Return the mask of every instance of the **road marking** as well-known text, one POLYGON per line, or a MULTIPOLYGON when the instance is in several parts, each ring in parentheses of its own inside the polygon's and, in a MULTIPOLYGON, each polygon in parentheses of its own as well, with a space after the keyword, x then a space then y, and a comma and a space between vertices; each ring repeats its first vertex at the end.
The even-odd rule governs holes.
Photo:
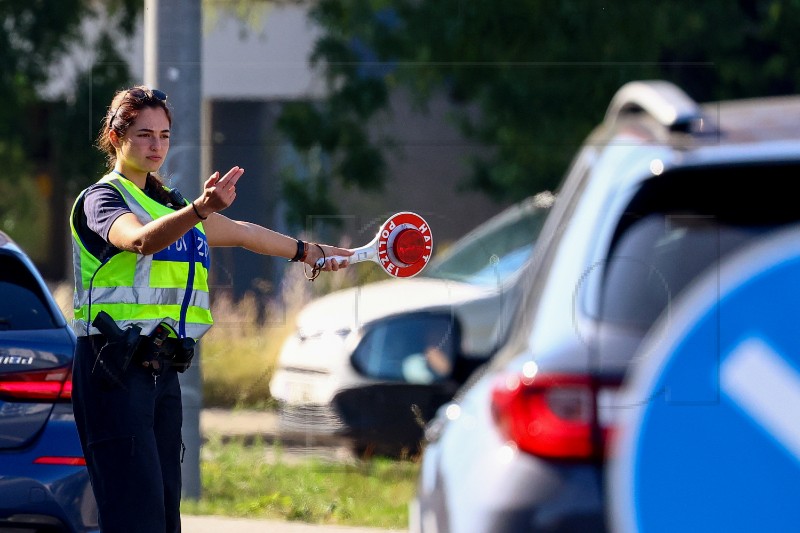
POLYGON ((777 353, 759 339, 751 339, 741 343, 722 364, 721 373, 721 383, 723 391, 731 397, 735 402, 795 457, 800 462, 800 374, 777 353))

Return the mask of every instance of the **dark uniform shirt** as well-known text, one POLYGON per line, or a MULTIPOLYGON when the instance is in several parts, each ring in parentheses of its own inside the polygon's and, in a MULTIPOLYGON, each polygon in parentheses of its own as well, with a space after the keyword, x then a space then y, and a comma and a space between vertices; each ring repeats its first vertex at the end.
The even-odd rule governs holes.
MULTIPOLYGON (((121 216, 132 211, 125 202, 121 193, 109 184, 95 184, 88 188, 84 198, 83 210, 84 216, 78 217, 77 232, 88 251, 102 262, 122 251, 108 242, 109 231, 114 222, 121 216)), ((149 185, 143 190, 147 196, 163 204, 161 200, 154 195, 149 185)), ((174 207, 168 203, 168 207, 174 207)))

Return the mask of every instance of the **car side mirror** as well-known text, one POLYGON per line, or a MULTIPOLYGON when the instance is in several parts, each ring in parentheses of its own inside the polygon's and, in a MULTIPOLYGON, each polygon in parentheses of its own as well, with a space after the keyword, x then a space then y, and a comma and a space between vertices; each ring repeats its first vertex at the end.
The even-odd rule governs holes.
POLYGON ((460 348, 460 331, 458 323, 450 313, 430 312, 418 312, 389 318, 370 326, 356 347, 351 357, 351 364, 358 373, 370 378, 419 384, 427 384, 445 381, 452 377, 457 358, 457 352, 460 348))

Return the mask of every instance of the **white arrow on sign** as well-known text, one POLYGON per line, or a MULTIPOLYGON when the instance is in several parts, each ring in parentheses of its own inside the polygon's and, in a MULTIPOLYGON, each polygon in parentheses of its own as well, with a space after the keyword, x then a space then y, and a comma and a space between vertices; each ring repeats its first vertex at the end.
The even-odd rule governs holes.
POLYGON ((722 389, 729 396, 747 413, 793 455, 800 462, 800 398, 800 374, 777 353, 759 339, 752 338, 741 343, 722 364, 720 377, 722 389))

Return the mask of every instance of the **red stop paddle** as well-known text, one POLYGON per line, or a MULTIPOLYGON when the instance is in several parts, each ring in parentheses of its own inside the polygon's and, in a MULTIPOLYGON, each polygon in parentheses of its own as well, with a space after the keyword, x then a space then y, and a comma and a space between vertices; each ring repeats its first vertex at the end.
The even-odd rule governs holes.
MULTIPOLYGON (((377 234, 369 244, 352 250, 354 254, 348 257, 336 256, 327 259, 337 261, 341 263, 348 260, 350 264, 365 261, 372 261, 377 263, 389 274, 395 277, 403 278, 412 277, 421 272, 430 260, 433 242, 430 228, 422 217, 412 212, 401 212, 393 215, 382 224, 377 234)), ((321 268, 323 261, 321 257, 317 262, 317 267, 321 268)))

